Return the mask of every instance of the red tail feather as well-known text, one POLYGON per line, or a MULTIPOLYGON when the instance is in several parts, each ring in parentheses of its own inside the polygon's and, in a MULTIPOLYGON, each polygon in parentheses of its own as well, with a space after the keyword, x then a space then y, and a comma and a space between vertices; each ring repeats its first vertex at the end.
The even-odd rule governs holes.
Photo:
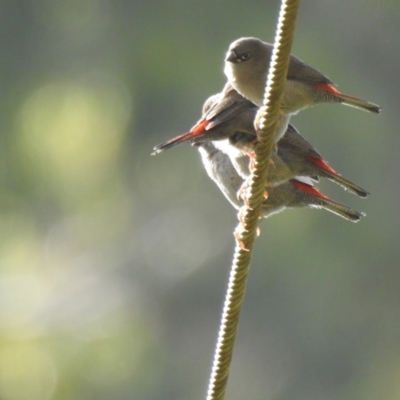
POLYGON ((325 83, 323 84, 315 84, 314 87, 318 90, 326 91, 336 95, 341 95, 341 92, 337 89, 331 84, 327 84, 325 83))
POLYGON ((193 135, 198 135, 206 131, 206 128, 209 123, 209 121, 208 120, 204 120, 199 123, 193 128, 191 129, 190 133, 193 135))
POLYGON ((292 180, 292 182, 294 186, 310 195, 324 199, 329 199, 328 196, 325 195, 318 190, 313 186, 307 184, 303 182, 296 180, 292 180))
MULTIPOLYGON (((357 97, 345 94, 341 92, 331 84, 317 84, 313 86, 318 90, 325 91, 341 97, 345 99, 348 99, 361 100, 357 97)), ((373 111, 375 112, 380 112, 380 108, 379 106, 372 105, 372 106, 377 109, 373 111)))
POLYGON ((333 173, 331 174, 336 174, 336 171, 331 167, 329 165, 325 160, 319 158, 308 156, 307 158, 308 160, 319 168, 328 172, 333 173))

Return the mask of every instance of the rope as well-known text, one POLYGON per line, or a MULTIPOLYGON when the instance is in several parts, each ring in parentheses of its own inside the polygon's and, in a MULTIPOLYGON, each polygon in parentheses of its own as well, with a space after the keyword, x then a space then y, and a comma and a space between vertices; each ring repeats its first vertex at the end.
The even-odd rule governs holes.
POLYGON ((274 133, 278 124, 279 108, 289 63, 289 58, 294 34, 295 22, 300 0, 282 0, 272 57, 269 70, 263 105, 260 109, 259 128, 257 132, 259 140, 255 148, 255 168, 250 178, 250 188, 247 205, 242 214, 242 220, 236 231, 236 237, 237 241, 226 295, 211 375, 207 395, 207 400, 220 400, 224 399, 241 308, 243 302, 252 249, 257 229, 265 187, 266 179, 272 151, 274 144, 274 133))

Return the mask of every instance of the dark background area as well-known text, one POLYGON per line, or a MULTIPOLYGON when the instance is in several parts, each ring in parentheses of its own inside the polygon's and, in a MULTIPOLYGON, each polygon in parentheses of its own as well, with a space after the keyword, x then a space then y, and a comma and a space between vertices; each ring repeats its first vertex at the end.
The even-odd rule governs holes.
MULTIPOLYGON (((54 0, 4 1, 0 1, 0 112, 0 398, 4 400, 201 399, 205 397, 233 249, 236 213, 204 173, 197 150, 186 144, 151 158, 150 154, 154 145, 188 130, 198 120, 204 100, 224 87, 223 58, 230 42, 245 35, 273 41, 279 1, 193 1, 54 0)), ((400 6, 397 0, 339 2, 318 0, 301 3, 293 52, 336 82, 341 90, 380 104, 384 111, 378 116, 340 105, 319 105, 291 119, 302 134, 316 146, 333 167, 371 192, 369 199, 362 200, 327 181, 319 186, 332 197, 368 214, 356 225, 321 210, 291 210, 260 223, 262 233, 256 244, 227 392, 227 399, 352 400, 398 399, 400 390, 399 133, 400 6)))

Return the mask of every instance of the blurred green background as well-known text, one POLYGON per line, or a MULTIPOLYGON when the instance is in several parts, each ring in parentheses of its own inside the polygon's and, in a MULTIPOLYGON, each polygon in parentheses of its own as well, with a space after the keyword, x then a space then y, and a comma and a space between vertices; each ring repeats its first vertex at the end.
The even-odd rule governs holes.
MULTIPOLYGON (((233 248, 236 213, 203 171, 197 150, 186 144, 151 158, 152 146, 189 129, 198 120, 204 99, 223 88, 223 58, 230 42, 242 36, 255 36, 272 42, 279 6, 278 0, 151 1, 101 0, 0 0, 1 91, 0 145, 0 400, 201 399, 205 396, 233 248)), ((384 111, 378 116, 337 105, 321 105, 303 112, 291 121, 322 153, 336 169, 373 193, 364 201, 325 181, 320 187, 332 197, 368 214, 358 225, 350 223, 324 211, 291 210, 261 223, 262 234, 256 243, 226 399, 363 399, 400 399, 400 303, 399 132, 400 6, 398 0, 345 2, 309 0, 301 4, 293 52, 337 82, 342 90, 380 104, 384 111)))

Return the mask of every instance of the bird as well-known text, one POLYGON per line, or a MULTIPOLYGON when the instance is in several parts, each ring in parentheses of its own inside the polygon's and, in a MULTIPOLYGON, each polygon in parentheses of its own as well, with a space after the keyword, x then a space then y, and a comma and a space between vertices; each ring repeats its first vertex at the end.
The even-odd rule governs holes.
MULTIPOLYGON (((253 123, 258 107, 242 96, 230 85, 226 85, 222 92, 208 98, 203 106, 203 115, 201 121, 206 121, 209 114, 215 119, 209 119, 210 124, 214 124, 210 130, 190 132, 176 137, 155 147, 155 153, 159 153, 180 143, 187 142, 197 143, 208 141, 213 141, 215 147, 230 157, 232 163, 239 174, 243 179, 247 179, 251 172, 251 158, 254 154, 254 146, 257 140, 256 130, 253 123), (221 104, 237 109, 234 114, 227 113, 221 104), (219 111, 215 116, 215 110, 219 111), (216 119, 220 122, 215 124, 216 119)), ((271 155, 271 162, 268 173, 267 186, 273 186, 299 176, 306 176, 314 178, 322 177, 327 178, 361 197, 366 197, 368 192, 336 172, 309 142, 303 138, 293 125, 288 125, 285 134, 278 142, 271 155)))
MULTIPOLYGON (((271 163, 268 170, 267 186, 278 184, 298 176, 302 176, 309 177, 317 181, 321 178, 326 178, 339 185, 351 193, 357 195, 362 198, 366 198, 370 193, 358 185, 341 175, 333 168, 328 163, 311 143, 304 138, 292 124, 289 124, 284 136, 280 140, 277 145, 277 150, 273 149, 271 156, 271 163)), ((238 150, 231 150, 243 146, 248 146, 247 142, 252 142, 252 137, 247 134, 237 132, 227 140, 223 141, 222 147, 219 142, 214 142, 215 146, 230 156, 232 162, 238 172, 242 178, 246 179, 250 176, 251 170, 249 157, 238 150)))
POLYGON ((329 164, 321 155, 316 148, 299 133, 293 125, 289 125, 284 137, 280 140, 277 153, 283 162, 289 165, 294 175, 301 176, 306 176, 314 178, 326 178, 339 185, 348 191, 362 198, 366 198, 370 193, 358 185, 344 177, 335 170, 329 164))
MULTIPOLYGON (((310 66, 295 56, 291 54, 280 110, 284 115, 292 115, 307 107, 320 103, 340 103, 375 113, 381 112, 381 107, 373 103, 340 92, 329 78, 314 68, 310 66)), ((229 82, 238 92, 258 106, 262 106, 268 72, 271 60, 273 45, 253 37, 245 37, 236 40, 230 44, 225 60, 224 72, 229 82)))
MULTIPOLYGON (((181 143, 186 142, 195 142, 209 140, 218 140, 222 137, 228 137, 232 129, 234 129, 235 121, 241 122, 237 118, 242 112, 254 107, 255 113, 258 107, 244 98, 228 83, 224 87, 222 91, 209 97, 204 104, 202 110, 202 116, 198 122, 188 132, 175 137, 154 147, 152 155, 156 155, 181 143)), ((240 129, 245 129, 249 133, 255 133, 254 128, 253 121, 246 121, 246 125, 242 124, 240 129)))
MULTIPOLYGON (((357 222, 365 215, 331 199, 316 188, 311 182, 303 178, 292 179, 273 187, 268 188, 268 196, 263 202, 261 208, 262 217, 267 218, 286 209, 295 208, 311 208, 324 209, 352 222, 357 222)), ((215 182, 225 196, 235 209, 240 210, 244 202, 237 194, 244 181, 237 172, 232 163, 228 155, 217 149, 212 141, 206 142, 198 142, 194 144, 199 149, 203 164, 209 177, 215 182)))

